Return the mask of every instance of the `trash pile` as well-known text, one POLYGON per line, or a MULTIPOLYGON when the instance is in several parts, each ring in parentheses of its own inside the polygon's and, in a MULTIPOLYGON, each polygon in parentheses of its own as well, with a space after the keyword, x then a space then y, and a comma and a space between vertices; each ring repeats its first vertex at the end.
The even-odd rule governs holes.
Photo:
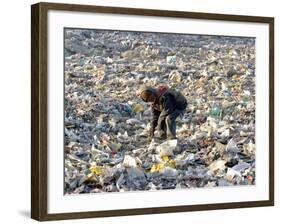
POLYGON ((65 172, 65 194, 136 191, 137 190, 155 190, 244 185, 255 185, 255 38, 174 34, 72 29, 65 29, 65 172), (188 100, 188 107, 182 117, 177 118, 177 139, 164 141, 155 140, 149 141, 148 134, 152 112, 148 105, 141 101, 135 93, 142 84, 156 87, 161 84, 165 84, 182 92, 188 100))

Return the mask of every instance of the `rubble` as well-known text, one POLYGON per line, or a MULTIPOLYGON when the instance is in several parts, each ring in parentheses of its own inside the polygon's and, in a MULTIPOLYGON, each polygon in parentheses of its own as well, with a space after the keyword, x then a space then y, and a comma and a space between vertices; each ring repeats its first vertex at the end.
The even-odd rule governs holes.
POLYGON ((187 188, 250 185, 255 185, 255 38, 172 34, 157 33, 72 29, 66 28, 65 33, 65 140, 64 148, 65 158, 65 194, 116 192, 143 190, 185 189, 187 188), (184 114, 177 119, 177 139, 164 141, 149 138, 150 121, 152 114, 148 104, 139 99, 136 93, 140 85, 156 86, 163 84, 181 91, 187 99, 188 105, 184 114))

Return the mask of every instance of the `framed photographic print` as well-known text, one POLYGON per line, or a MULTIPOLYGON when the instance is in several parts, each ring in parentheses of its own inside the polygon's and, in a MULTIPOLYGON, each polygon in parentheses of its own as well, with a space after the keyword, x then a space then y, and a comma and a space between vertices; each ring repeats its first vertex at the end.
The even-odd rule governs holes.
POLYGON ((32 4, 32 67, 32 165, 32 208, 31 217, 39 221, 66 219, 146 214, 267 206, 274 206, 274 18, 144 9, 46 3, 32 4))

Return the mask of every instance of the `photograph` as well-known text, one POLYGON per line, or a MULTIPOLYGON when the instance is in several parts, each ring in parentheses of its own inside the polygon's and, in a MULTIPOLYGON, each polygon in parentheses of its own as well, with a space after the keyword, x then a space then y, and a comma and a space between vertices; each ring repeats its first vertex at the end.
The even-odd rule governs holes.
POLYGON ((64 27, 63 33, 64 51, 64 144, 64 154, 64 195, 99 193, 103 194, 143 191, 188 191, 192 189, 240 187, 247 185, 256 185, 255 157, 256 126, 256 38, 249 36, 237 36, 207 35, 192 33, 147 32, 135 30, 117 30, 64 27))
POLYGON ((197 12, 91 5, 48 3, 38 3, 31 6, 31 137, 31 217, 38 221, 107 217, 184 212, 270 206, 274 206, 274 17, 216 13, 204 10, 197 12))

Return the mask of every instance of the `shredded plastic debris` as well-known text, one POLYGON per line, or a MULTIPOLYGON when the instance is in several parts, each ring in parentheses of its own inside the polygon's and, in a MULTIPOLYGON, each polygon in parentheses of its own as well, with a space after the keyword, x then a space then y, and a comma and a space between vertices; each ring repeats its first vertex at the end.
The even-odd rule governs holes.
POLYGON ((116 192, 143 190, 185 189, 203 187, 213 187, 255 184, 255 39, 251 38, 136 32, 72 29, 65 29, 65 147, 65 194, 116 192), (187 109, 176 120, 177 127, 176 131, 177 139, 167 140, 149 139, 150 122, 152 117, 152 109, 137 96, 137 91, 141 85, 156 87, 161 84, 178 90, 186 97, 188 104, 187 109))

